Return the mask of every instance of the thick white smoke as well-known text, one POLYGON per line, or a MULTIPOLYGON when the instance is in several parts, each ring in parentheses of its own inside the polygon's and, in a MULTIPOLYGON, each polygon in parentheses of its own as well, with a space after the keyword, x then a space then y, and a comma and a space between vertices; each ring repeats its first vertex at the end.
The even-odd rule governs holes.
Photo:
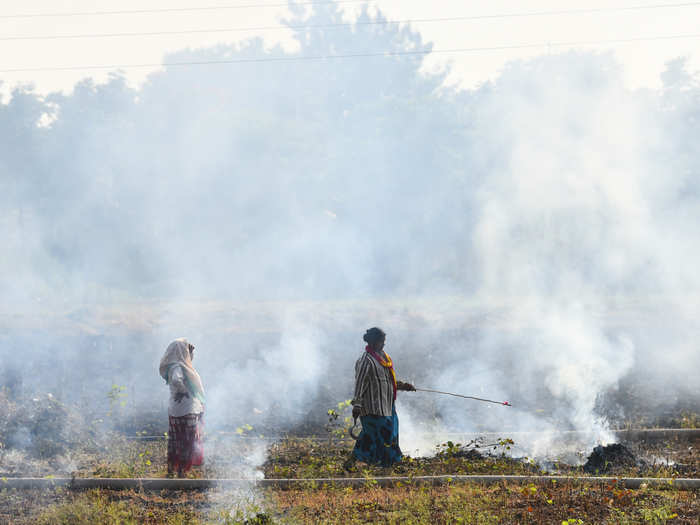
MULTIPOLYGON (((474 192, 475 227, 471 239, 478 262, 479 283, 475 295, 480 305, 499 311, 506 321, 482 323, 478 349, 494 370, 506 369, 509 377, 473 372, 471 358, 455 356, 435 382, 469 393, 487 386, 494 395, 514 397, 529 410, 515 414, 504 411, 481 412, 476 421, 494 428, 512 426, 532 430, 571 428, 588 432, 590 442, 611 440, 607 422, 595 411, 599 396, 615 388, 634 366, 662 382, 672 381, 677 392, 693 383, 678 367, 698 363, 698 352, 682 342, 675 330, 692 330, 688 310, 697 308, 698 278, 687 271, 688 258, 697 261, 697 246, 688 221, 698 217, 697 182, 688 181, 688 166, 679 166, 675 156, 689 153, 679 147, 689 130, 668 130, 669 119, 689 117, 668 106, 669 93, 632 93, 623 88, 619 67, 611 56, 572 53, 513 65, 492 85, 483 87, 472 112, 479 161, 490 168, 474 192), (668 317, 676 320, 671 331, 668 317)), ((697 84, 687 82, 684 100, 694 88, 697 103, 697 84)), ((452 401, 448 413, 455 419, 460 418, 452 401)))

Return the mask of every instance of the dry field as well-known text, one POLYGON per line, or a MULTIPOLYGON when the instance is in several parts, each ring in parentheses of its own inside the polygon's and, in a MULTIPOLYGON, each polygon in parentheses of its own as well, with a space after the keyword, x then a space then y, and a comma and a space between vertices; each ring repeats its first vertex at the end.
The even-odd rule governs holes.
MULTIPOLYGON (((266 460, 261 467, 266 478, 367 477, 367 482, 360 488, 342 488, 321 486, 311 481, 302 488, 289 490, 273 489, 146 492, 132 491, 4 490, 0 491, 0 523, 25 524, 122 524, 345 523, 554 523, 558 524, 609 523, 661 523, 698 524, 700 519, 699 491, 685 491, 672 488, 629 490, 614 484, 585 484, 581 482, 482 485, 472 484, 449 484, 441 486, 423 486, 411 483, 398 483, 392 487, 379 487, 371 480, 372 476, 442 474, 538 474, 544 472, 538 464, 504 455, 509 443, 505 441, 477 453, 474 448, 451 443, 441 444, 432 457, 409 459, 390 469, 375 468, 359 463, 348 472, 342 464, 350 449, 350 441, 321 442, 309 439, 287 439, 268 445, 266 460)), ((74 475, 80 477, 157 477, 165 474, 165 441, 139 441, 115 439, 103 451, 73 455, 74 475)), ((632 466, 612 466, 609 474, 620 476, 698 477, 700 459, 696 451, 700 442, 692 441, 633 445, 631 449, 648 462, 632 466), (666 465, 666 458, 676 460, 676 465, 666 465), (657 464, 647 461, 652 457, 660 459, 657 464), (682 462, 683 473, 676 470, 682 462)), ((209 441, 209 465, 193 471, 191 477, 228 477, 251 473, 252 466, 246 463, 245 456, 254 453, 259 445, 255 440, 230 438, 209 441)), ((35 461, 34 471, 21 474, 43 476, 51 467, 50 462, 35 461)), ((577 466, 558 465, 562 473, 589 477, 577 466)), ((20 471, 6 472, 2 475, 19 475, 20 471)))
POLYGON ((0 416, 0 430, 16 434, 16 428, 39 428, 43 431, 33 436, 29 447, 0 446, 0 524, 100 524, 367 523, 550 523, 572 525, 599 523, 667 523, 700 524, 700 507, 697 490, 678 490, 672 486, 656 489, 649 487, 629 491, 615 483, 585 483, 577 479, 563 483, 542 482, 523 484, 504 482, 494 485, 451 483, 440 486, 423 486, 413 482, 396 483, 391 487, 379 487, 371 477, 452 474, 540 474, 550 472, 589 479, 599 474, 620 477, 679 477, 700 478, 700 438, 627 443, 634 459, 631 463, 605 465, 604 472, 584 472, 582 466, 558 462, 540 463, 510 456, 513 444, 507 436, 481 443, 442 442, 429 457, 409 458, 389 470, 359 463, 347 470, 343 466, 353 443, 334 428, 325 439, 293 438, 270 441, 247 435, 210 433, 205 441, 206 464, 190 473, 193 478, 294 478, 309 479, 296 489, 250 488, 246 490, 168 491, 154 492, 101 490, 73 491, 63 489, 41 490, 3 490, 3 478, 64 476, 87 477, 163 477, 165 473, 166 440, 132 440, 116 432, 99 432, 72 419, 77 416, 51 398, 33 401, 33 411, 23 411, 7 398, 0 416), (351 488, 330 487, 317 484, 312 478, 351 477, 367 478, 360 487, 351 488))

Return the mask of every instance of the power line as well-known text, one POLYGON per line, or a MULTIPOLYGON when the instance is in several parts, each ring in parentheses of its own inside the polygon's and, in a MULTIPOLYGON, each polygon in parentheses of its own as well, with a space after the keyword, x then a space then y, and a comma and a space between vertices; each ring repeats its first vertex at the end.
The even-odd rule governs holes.
POLYGON ((235 32, 291 29, 334 28, 360 26, 438 22, 461 21, 473 18, 467 16, 461 17, 421 18, 416 19, 394 20, 381 20, 361 21, 342 23, 295 25, 255 26, 234 28, 202 29, 144 32, 110 33, 59 35, 17 36, 0 37, 0 41, 23 40, 62 39, 69 39, 115 37, 150 36, 207 33, 235 32))
MULTIPOLYGON (((4 15, 0 15, 0 19, 21 18, 60 17, 89 16, 117 15, 134 14, 142 14, 176 12, 204 11, 242 9, 288 7, 290 3, 286 3, 228 5, 208 6, 174 8, 142 9, 102 11, 64 12, 35 13, 4 15)), ((319 5, 317 6, 357 3, 365 3, 370 0, 330 0, 328 1, 305 1, 295 2, 295 6, 319 5)))
POLYGON ((154 36, 235 32, 276 30, 287 29, 337 28, 344 27, 401 24, 428 23, 464 21, 495 18, 572 14, 581 14, 599 12, 621 11, 666 8, 693 7, 700 7, 700 1, 677 4, 664 4, 631 6, 616 8, 600 8, 565 10, 486 15, 478 15, 430 18, 420 18, 397 20, 376 20, 323 24, 258 26, 231 28, 199 29, 164 31, 134 32, 101 33, 83 34, 57 35, 17 36, 0 37, 0 41, 37 40, 51 40, 70 39, 154 36))
POLYGON ((450 54, 532 48, 565 47, 655 41, 679 39, 700 38, 700 33, 673 35, 650 37, 640 37, 591 41, 542 42, 483 47, 459 48, 439 50, 423 50, 326 55, 273 57, 191 61, 162 63, 121 64, 101 65, 65 66, 55 66, 24 68, 0 69, 0 73, 77 71, 84 70, 149 68, 231 64, 274 62, 295 62, 360 58, 414 56, 424 56, 430 54, 450 54))
MULTIPOLYGON (((262 8, 287 7, 289 3, 276 3, 271 4, 222 5, 174 8, 144 9, 105 11, 68 12, 62 13, 58 12, 26 14, 0 15, 0 19, 23 18, 56 17, 92 16, 178 12, 203 11, 262 8)), ((557 15, 572 14, 588 14, 592 13, 673 8, 700 6, 700 1, 665 4, 653 4, 626 6, 533 11, 476 15, 460 17, 456 19, 469 20, 557 15)), ((314 6, 349 4, 358 3, 369 3, 373 0, 330 0, 328 1, 304 1, 295 3, 294 5, 301 6, 309 5, 314 6)))

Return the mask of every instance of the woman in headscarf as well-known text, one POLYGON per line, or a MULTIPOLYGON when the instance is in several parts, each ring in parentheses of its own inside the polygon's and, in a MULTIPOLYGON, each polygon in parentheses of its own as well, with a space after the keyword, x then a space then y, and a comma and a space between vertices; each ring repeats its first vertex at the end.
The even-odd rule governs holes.
POLYGON ((201 378, 193 366, 192 361, 195 347, 183 338, 171 342, 160 361, 159 372, 170 389, 170 399, 168 409, 169 421, 167 462, 169 477, 177 472, 178 477, 184 477, 186 472, 194 465, 201 465, 203 461, 203 451, 201 439, 205 398, 201 378))
POLYGON ((357 460, 388 467, 402 459, 402 453, 399 446, 399 426, 395 406, 396 394, 398 390, 415 391, 413 384, 397 381, 391 357, 384 351, 386 335, 380 328, 374 327, 366 331, 363 338, 367 345, 362 355, 357 361, 355 367, 355 389, 352 414, 354 418, 361 417, 362 431, 358 437, 352 454, 346 466, 357 460))

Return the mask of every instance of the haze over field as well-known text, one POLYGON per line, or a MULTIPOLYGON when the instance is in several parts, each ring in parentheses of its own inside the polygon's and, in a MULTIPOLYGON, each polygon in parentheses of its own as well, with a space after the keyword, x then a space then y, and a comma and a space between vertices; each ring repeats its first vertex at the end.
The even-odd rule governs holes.
MULTIPOLYGON (((449 71, 431 75, 420 70, 424 56, 399 54, 432 46, 408 27, 361 25, 332 28, 314 27, 292 30, 300 48, 294 54, 253 39, 238 47, 223 46, 182 51, 165 58, 166 62, 247 61, 235 64, 166 68, 135 89, 116 73, 105 85, 84 80, 69 94, 38 95, 29 87, 16 89, 0 110, 0 234, 5 244, 0 259, 2 382, 31 391, 53 391, 68 400, 103 400, 111 384, 131 385, 139 406, 159 407, 167 395, 156 365, 168 341, 183 335, 198 345, 196 362, 208 391, 207 415, 214 426, 242 424, 263 413, 288 428, 327 408, 323 403, 351 397, 353 362, 362 350, 362 332, 372 324, 385 328, 399 375, 421 386, 512 401, 514 410, 407 393, 400 398, 400 415, 413 426, 440 429, 576 429, 590 431, 590 441, 609 439, 602 413, 624 414, 625 404, 609 406, 605 398, 630 376, 648 379, 649 389, 638 394, 650 407, 682 397, 698 407, 698 353, 700 177, 700 83, 681 57, 668 63, 661 90, 629 90, 613 53, 569 52, 510 63, 493 81, 467 91, 445 85, 449 71), (379 50, 396 55, 319 60, 288 59, 379 50)), ((316 26, 343 21, 337 6, 324 6, 289 20, 289 26, 316 26)))

